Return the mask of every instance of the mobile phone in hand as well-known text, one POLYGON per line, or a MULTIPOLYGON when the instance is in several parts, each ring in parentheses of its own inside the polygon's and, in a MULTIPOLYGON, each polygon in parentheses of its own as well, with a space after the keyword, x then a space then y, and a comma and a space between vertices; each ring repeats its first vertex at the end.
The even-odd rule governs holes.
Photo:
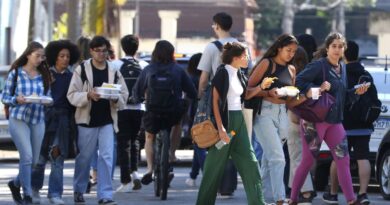
POLYGON ((363 83, 355 85, 354 88, 357 89, 363 86, 368 86, 368 88, 371 84, 371 82, 363 82, 363 83))

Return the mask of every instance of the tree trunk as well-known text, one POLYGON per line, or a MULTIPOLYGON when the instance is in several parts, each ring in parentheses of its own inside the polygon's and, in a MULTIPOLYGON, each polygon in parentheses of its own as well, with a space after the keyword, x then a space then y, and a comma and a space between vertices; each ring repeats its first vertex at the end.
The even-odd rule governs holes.
POLYGON ((294 0, 284 0, 284 12, 282 22, 282 29, 283 33, 292 34, 293 34, 293 25, 295 13, 294 10, 294 0))
POLYGON ((73 42, 76 42, 78 37, 81 35, 81 28, 80 21, 81 23, 80 12, 80 1, 78 0, 68 0, 67 3, 68 23, 67 21, 68 29, 68 39, 73 42))
POLYGON ((35 34, 35 0, 31 0, 30 3, 30 8, 29 19, 28 36, 28 42, 26 43, 29 43, 34 40, 35 34))
POLYGON ((338 32, 339 32, 345 36, 345 13, 344 0, 341 0, 341 2, 338 7, 338 23, 337 28, 338 32))

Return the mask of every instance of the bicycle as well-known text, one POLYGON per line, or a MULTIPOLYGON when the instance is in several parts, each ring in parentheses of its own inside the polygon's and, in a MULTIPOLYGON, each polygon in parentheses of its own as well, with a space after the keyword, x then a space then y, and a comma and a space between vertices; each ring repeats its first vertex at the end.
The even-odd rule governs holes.
POLYGON ((156 197, 160 197, 161 200, 166 200, 167 198, 167 192, 169 185, 169 160, 170 138, 170 133, 169 129, 163 129, 156 135, 156 139, 154 145, 154 187, 155 195, 156 197))

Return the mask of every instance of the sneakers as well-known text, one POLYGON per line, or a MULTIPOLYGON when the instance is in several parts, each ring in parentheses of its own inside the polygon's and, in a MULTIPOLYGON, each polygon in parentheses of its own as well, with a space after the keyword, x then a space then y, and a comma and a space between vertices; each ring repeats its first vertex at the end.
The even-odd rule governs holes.
POLYGON ((35 204, 40 204, 41 200, 39 190, 34 190, 33 188, 32 193, 32 203, 35 204))
POLYGON ((187 178, 185 182, 189 187, 195 187, 196 185, 196 181, 195 180, 191 178, 187 178))
POLYGON ((117 203, 111 199, 100 199, 98 202, 99 205, 117 205, 117 203))
POLYGON ((33 203, 32 197, 27 195, 28 196, 24 196, 23 201, 23 205, 32 205, 33 203))
POLYGON ((83 197, 83 193, 78 192, 74 192, 74 203, 77 204, 85 204, 85 201, 83 197))
POLYGON ((18 205, 23 203, 23 202, 20 192, 20 187, 18 187, 15 185, 13 180, 12 180, 8 182, 8 186, 11 192, 13 200, 14 200, 15 204, 17 204, 18 205))
POLYGON ((301 193, 299 196, 298 203, 301 205, 311 205, 314 197, 313 193, 312 192, 308 198, 305 198, 301 193))
POLYGON ((130 183, 126 183, 128 184, 121 184, 116 190, 116 192, 127 193, 131 192, 132 188, 131 190, 130 183))
POLYGON ((53 204, 60 205, 64 205, 65 203, 62 199, 61 197, 52 197, 50 198, 49 199, 50 203, 53 204))
POLYGON ((147 185, 151 183, 153 181, 152 174, 153 173, 147 173, 142 177, 141 182, 143 185, 147 185))
POLYGON ((368 198, 366 193, 362 193, 364 194, 358 194, 357 197, 357 201, 358 201, 362 204, 366 205, 370 204, 370 202, 368 198))
POLYGON ((329 192, 325 192, 323 195, 323 197, 322 197, 324 202, 327 204, 338 204, 338 198, 337 194, 333 195, 329 192))
POLYGON ((133 171, 131 175, 131 176, 133 180, 133 188, 131 189, 135 190, 138 190, 142 188, 141 179, 140 181, 138 173, 137 171, 133 171))

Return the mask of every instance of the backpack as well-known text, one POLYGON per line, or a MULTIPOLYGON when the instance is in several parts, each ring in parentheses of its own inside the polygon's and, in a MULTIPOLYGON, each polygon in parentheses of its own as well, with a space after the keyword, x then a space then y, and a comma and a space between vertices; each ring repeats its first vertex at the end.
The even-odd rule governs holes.
POLYGON ((377 91, 375 85, 373 84, 373 80, 370 74, 366 71, 364 71, 364 74, 359 77, 358 85, 359 84, 365 82, 371 82, 371 85, 365 94, 361 95, 357 101, 352 103, 348 110, 349 114, 353 115, 355 120, 358 122, 366 123, 371 124, 376 120, 377 120, 381 112, 381 109, 382 103, 378 98, 377 91))
POLYGON ((152 71, 147 80, 146 103, 146 110, 154 113, 163 114, 172 113, 176 111, 179 104, 179 102, 176 98, 174 86, 175 84, 175 80, 172 72, 172 68, 168 68, 163 70, 159 69, 152 71))
MULTIPOLYGON (((80 64, 81 70, 80 77, 82 81, 82 85, 83 83, 84 85, 85 81, 88 81, 87 75, 86 74, 84 62, 83 62, 81 63, 80 64)), ((117 83, 119 79, 119 75, 118 77, 117 72, 115 72, 114 83, 114 84, 118 84, 117 83)))
MULTIPOLYGON (((124 62, 123 63, 120 69, 120 71, 125 81, 129 93, 131 93, 132 89, 134 86, 138 78, 142 71, 142 70, 137 60, 133 59, 134 58, 129 59, 123 58, 124 59, 119 59, 124 62)), ((130 104, 133 103, 129 101, 126 103, 130 104)))
MULTIPOLYGON (((12 86, 10 94, 11 96, 15 95, 16 88, 17 86, 18 72, 18 68, 15 68, 15 75, 13 77, 12 82, 12 86)), ((10 105, 6 104, 4 104, 4 110, 5 116, 8 121, 9 118, 9 109, 10 105)), ((46 95, 49 89, 48 87, 44 87, 44 95, 46 95)))

